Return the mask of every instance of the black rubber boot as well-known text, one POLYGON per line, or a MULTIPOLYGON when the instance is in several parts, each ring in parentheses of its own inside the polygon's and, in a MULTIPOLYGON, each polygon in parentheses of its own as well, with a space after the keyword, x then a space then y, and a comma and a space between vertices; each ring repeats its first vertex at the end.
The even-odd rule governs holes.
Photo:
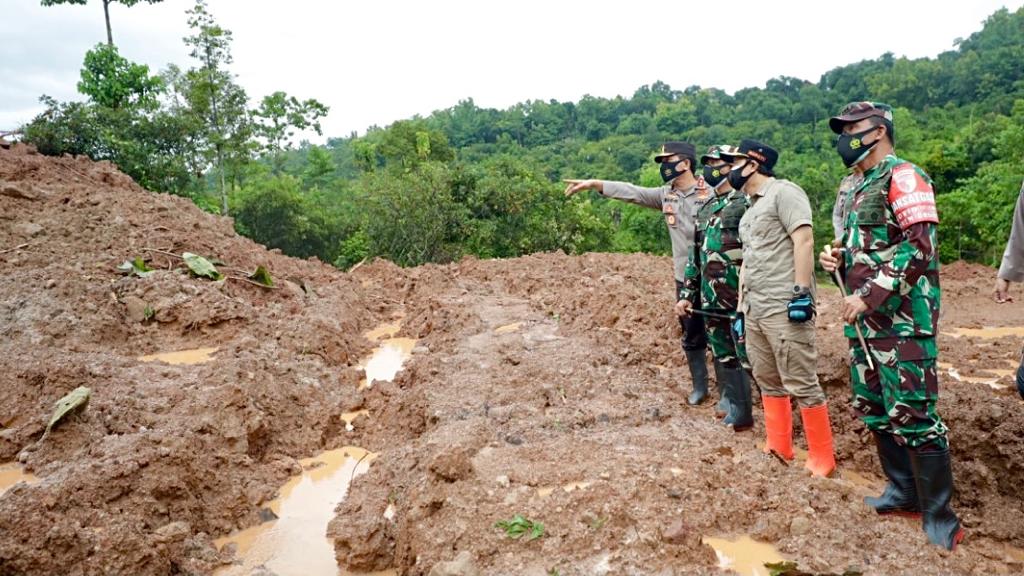
POLYGON ((900 514, 920 516, 921 510, 916 487, 914 473, 911 465, 910 450, 897 442, 892 434, 873 432, 882 469, 889 482, 879 497, 865 497, 864 502, 875 509, 878 514, 900 514))
POLYGON ((1022 355, 1022 359, 1015 376, 1015 381, 1018 391, 1018 392, 1022 399, 1024 399, 1024 355, 1022 355))
POLYGON ((950 507, 953 491, 953 479, 948 448, 941 451, 932 451, 922 452, 910 449, 910 457, 922 513, 922 527, 931 543, 953 550, 963 537, 963 531, 956 515, 950 507))
POLYGON ((719 400, 715 408, 715 417, 720 419, 725 417, 729 412, 729 400, 726 394, 726 386, 727 378, 726 369, 718 359, 714 359, 714 368, 716 376, 716 384, 719 400))
POLYGON ((699 350, 684 350, 686 355, 693 384, 693 390, 689 396, 687 401, 689 405, 697 405, 702 403, 708 396, 708 375, 705 350, 701 349, 699 350))
POLYGON ((739 366, 730 368, 723 366, 723 372, 727 374, 726 380, 727 384, 726 393, 729 400, 729 412, 722 422, 731 427, 737 432, 747 430, 753 427, 752 406, 752 396, 751 383, 745 370, 739 366))

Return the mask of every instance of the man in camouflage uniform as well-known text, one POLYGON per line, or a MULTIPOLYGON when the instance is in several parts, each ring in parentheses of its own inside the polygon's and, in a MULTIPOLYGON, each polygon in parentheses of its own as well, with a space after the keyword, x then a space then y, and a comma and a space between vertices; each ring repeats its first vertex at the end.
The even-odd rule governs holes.
POLYGON ((853 407, 874 435, 881 464, 889 482, 881 497, 864 499, 879 513, 921 514, 923 528, 931 542, 952 550, 964 535, 958 519, 950 507, 953 485, 946 427, 935 410, 938 392, 936 336, 940 301, 937 231, 938 217, 930 178, 917 166, 894 155, 892 113, 888 105, 870 102, 848 104, 829 124, 838 135, 837 150, 848 168, 857 165, 863 172, 863 181, 848 194, 842 250, 826 246, 818 258, 825 271, 841 270, 847 292, 842 311, 850 344, 853 407), (859 344, 855 327, 859 327, 867 345, 866 349, 859 344), (868 354, 873 360, 874 370, 867 363, 868 354))
POLYGON ((704 165, 704 181, 716 193, 698 210, 696 240, 687 265, 684 282, 676 308, 681 317, 688 317, 699 306, 706 312, 716 315, 705 318, 708 340, 714 357, 716 374, 721 396, 718 409, 725 424, 737 431, 749 429, 753 426, 750 380, 742 363, 745 359, 745 349, 734 340, 731 328, 731 318, 735 316, 738 301, 739 271, 742 261, 742 244, 739 239, 739 223, 748 205, 747 195, 741 191, 733 191, 726 176, 730 168, 721 155, 739 153, 735 146, 718 145, 711 147, 701 160, 704 165))
MULTIPOLYGON (((707 197, 706 189, 698 186, 698 181, 693 172, 696 164, 696 148, 688 142, 669 141, 665 143, 661 152, 653 158, 660 166, 661 176, 666 185, 655 188, 645 188, 622 182, 595 180, 565 180, 568 184, 564 194, 570 196, 583 190, 592 189, 604 196, 659 210, 663 213, 672 246, 676 298, 684 280, 685 267, 694 239, 695 219, 698 209, 707 197)), ((708 377, 706 358, 707 344, 703 316, 679 317, 683 333, 681 344, 687 360, 694 388, 686 401, 691 405, 701 404, 706 398, 708 377)))

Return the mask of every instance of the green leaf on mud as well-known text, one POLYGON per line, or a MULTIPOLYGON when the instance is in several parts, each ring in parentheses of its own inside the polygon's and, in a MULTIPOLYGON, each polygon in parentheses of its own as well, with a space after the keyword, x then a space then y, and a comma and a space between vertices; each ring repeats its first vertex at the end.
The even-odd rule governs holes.
POLYGON ((222 280, 224 277, 214 266, 210 261, 203 257, 189 252, 184 252, 182 257, 188 267, 193 274, 198 277, 205 277, 217 281, 222 280))
POLYGON ((48 435, 53 428, 70 414, 78 413, 85 409, 91 395, 91 388, 80 386, 63 397, 56 402, 54 412, 47 426, 44 436, 48 435))
POLYGON ((543 524, 529 520, 520 515, 516 515, 510 520, 504 520, 495 523, 495 527, 505 531, 507 536, 514 539, 518 539, 527 534, 526 541, 530 541, 544 536, 544 529, 543 524))
POLYGON ((136 257, 132 260, 127 260, 118 267, 118 270, 126 274, 131 275, 133 274, 143 278, 149 276, 153 271, 153 269, 148 267, 142 257, 136 257))
POLYGON ((250 274, 248 278, 253 281, 264 286, 273 287, 274 283, 270 274, 262 264, 251 274, 250 274))

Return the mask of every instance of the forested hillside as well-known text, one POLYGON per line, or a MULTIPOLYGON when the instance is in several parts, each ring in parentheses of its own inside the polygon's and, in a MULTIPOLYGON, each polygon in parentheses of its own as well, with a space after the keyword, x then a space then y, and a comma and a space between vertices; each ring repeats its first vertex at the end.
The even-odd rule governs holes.
POLYGON ((75 152, 112 160, 149 188, 189 195, 205 208, 217 208, 221 174, 229 210, 240 232, 294 256, 314 256, 345 268, 369 256, 382 256, 402 265, 453 260, 461 256, 506 257, 547 250, 667 252, 669 245, 659 213, 586 195, 565 199, 561 178, 621 179, 655 186, 660 181, 651 156, 665 139, 687 139, 701 148, 752 136, 781 150, 777 174, 797 182, 811 195, 819 244, 831 234, 829 216, 844 168, 834 150, 826 119, 848 101, 870 99, 896 106, 895 133, 898 154, 921 165, 934 178, 942 217, 941 244, 943 258, 995 263, 1002 251, 1024 169, 1024 9, 990 15, 982 29, 938 57, 912 60, 887 55, 832 69, 815 82, 785 76, 731 95, 715 88, 674 88, 667 83, 686 84, 686 73, 638 88, 631 97, 601 98, 587 96, 576 102, 528 101, 504 110, 479 108, 471 98, 429 115, 369 129, 364 136, 328 138, 326 145, 287 146, 288 132, 311 126, 327 110, 318 103, 281 96, 246 113, 237 90, 224 92, 243 122, 219 127, 206 117, 199 74, 171 68, 155 78, 154 97, 133 108, 122 102, 107 103, 80 87, 91 101, 78 105, 56 103, 27 127, 25 137, 48 153, 75 152), (129 114, 123 130, 94 126, 96 116, 129 114), (91 139, 68 135, 69 130, 89 134, 91 139))

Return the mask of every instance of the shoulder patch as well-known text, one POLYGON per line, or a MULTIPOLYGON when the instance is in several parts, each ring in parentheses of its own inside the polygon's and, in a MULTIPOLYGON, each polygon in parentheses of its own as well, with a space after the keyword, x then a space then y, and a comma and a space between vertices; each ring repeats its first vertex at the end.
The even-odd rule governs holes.
POLYGON ((903 163, 893 168, 888 194, 888 200, 902 229, 906 229, 915 224, 925 222, 935 223, 939 222, 932 186, 918 171, 912 163, 903 163))

